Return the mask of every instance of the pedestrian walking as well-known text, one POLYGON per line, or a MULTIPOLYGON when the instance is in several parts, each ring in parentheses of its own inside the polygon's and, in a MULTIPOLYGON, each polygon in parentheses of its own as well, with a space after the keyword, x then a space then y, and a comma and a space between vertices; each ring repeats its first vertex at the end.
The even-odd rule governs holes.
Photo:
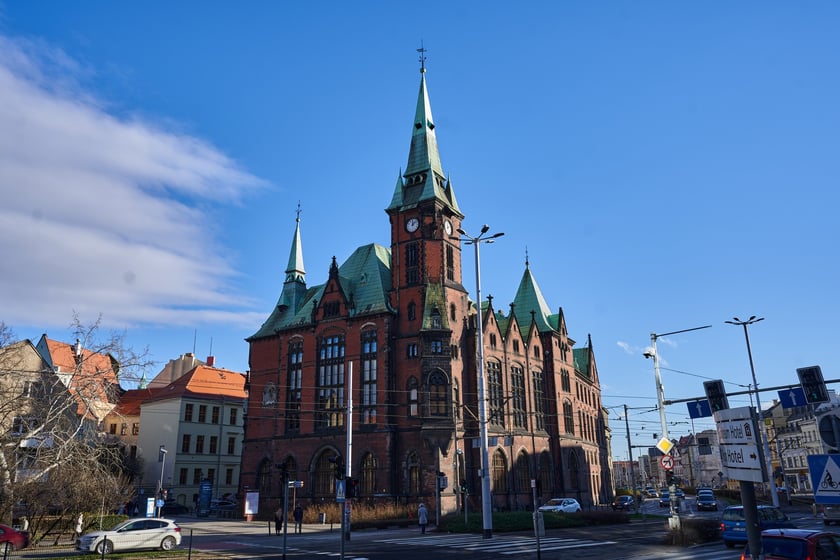
POLYGON ((75 535, 76 539, 81 537, 84 526, 84 516, 80 512, 76 520, 75 529, 75 535))
POLYGON ((297 505, 293 510, 293 514, 295 525, 295 533, 302 533, 302 528, 303 510, 301 506, 297 505))
POLYGON ((428 521, 428 513, 426 507, 423 503, 420 503, 418 510, 418 520, 422 535, 425 534, 428 521))

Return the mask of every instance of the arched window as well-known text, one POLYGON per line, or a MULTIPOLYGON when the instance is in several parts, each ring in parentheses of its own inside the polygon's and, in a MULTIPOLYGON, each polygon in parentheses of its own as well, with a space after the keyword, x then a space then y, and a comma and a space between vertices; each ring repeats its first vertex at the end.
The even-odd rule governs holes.
POLYGON ((319 350, 317 366, 315 417, 315 429, 336 428, 344 425, 345 411, 345 364, 344 360, 345 348, 344 336, 327 336, 319 340, 319 350))
POLYGON ((461 416, 460 404, 460 392, 459 385, 457 379, 453 380, 452 393, 452 401, 453 405, 454 417, 456 420, 460 420, 461 416))
POLYGON ((314 494, 319 497, 330 496, 334 496, 335 492, 335 464, 329 461, 338 454, 335 451, 327 449, 320 454, 316 460, 314 476, 314 494))
POLYGON ((533 429, 538 430, 545 430, 545 383, 543 373, 537 369, 532 372, 533 396, 533 407, 535 415, 535 420, 533 429))
POLYGON ((302 385, 303 340, 298 338, 289 342, 288 351, 288 362, 286 408, 286 430, 299 430, 300 426, 301 395, 302 385))
POLYGON ((406 464, 407 494, 411 496, 419 496, 421 489, 421 471, 419 459, 416 453, 413 452, 409 454, 406 464))
POLYGON ((274 494, 271 490, 271 481, 272 463, 266 458, 260 465, 257 474, 257 478, 256 485, 260 492, 260 495, 268 497, 274 496, 274 494))
POLYGON ((431 328, 436 329, 442 329, 442 320, 440 311, 436 306, 432 312, 430 316, 431 320, 431 328))
POLYGON ((564 428, 566 433, 570 434, 574 434, 574 418, 572 405, 570 401, 566 400, 563 404, 564 428))
POLYGON ((362 333, 361 341, 362 345, 361 366, 361 396, 360 415, 362 424, 375 424, 377 420, 377 334, 376 330, 367 330, 362 333))
POLYGON ((507 468, 505 456, 501 450, 497 449, 493 454, 492 465, 492 471, 493 489, 495 493, 508 492, 507 473, 507 468))
POLYGON ((513 417, 513 426, 519 428, 527 428, 527 420, 525 380, 523 369, 520 365, 512 365, 510 369, 511 406, 513 417))
POLYGON ((363 457, 361 467, 360 492, 364 495, 372 495, 376 493, 376 460, 372 453, 367 452, 363 457))
POLYGON ((429 416, 448 417, 449 413, 447 396, 448 394, 448 385, 446 376, 441 371, 435 371, 429 377, 429 416))
POLYGON ((540 491, 543 496, 554 495, 552 480, 552 464, 550 454, 545 451, 540 454, 539 463, 540 463, 539 468, 540 491))
POLYGON ((526 452, 522 450, 517 457, 516 464, 516 491, 523 492, 529 491, 530 487, 530 480, 533 478, 530 469, 530 462, 526 452))
POLYGON ((504 427, 504 399, 501 374, 501 363, 495 360, 489 360, 486 365, 486 377, 489 406, 489 422, 500 427, 504 427))

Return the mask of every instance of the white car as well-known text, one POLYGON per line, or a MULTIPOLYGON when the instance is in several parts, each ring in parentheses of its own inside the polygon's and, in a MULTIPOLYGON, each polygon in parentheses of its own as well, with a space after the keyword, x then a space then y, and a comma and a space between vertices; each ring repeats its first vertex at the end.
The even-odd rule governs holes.
POLYGON ((550 500, 538 508, 538 511, 543 512, 552 512, 575 513, 581 511, 581 507, 576 499, 566 498, 555 498, 550 500))
POLYGON ((172 550, 181 543, 181 529, 174 520, 160 518, 133 518, 120 523, 110 530, 96 531, 84 534, 78 539, 76 548, 81 551, 92 552, 102 555, 115 551, 145 549, 160 549, 166 551, 172 550))

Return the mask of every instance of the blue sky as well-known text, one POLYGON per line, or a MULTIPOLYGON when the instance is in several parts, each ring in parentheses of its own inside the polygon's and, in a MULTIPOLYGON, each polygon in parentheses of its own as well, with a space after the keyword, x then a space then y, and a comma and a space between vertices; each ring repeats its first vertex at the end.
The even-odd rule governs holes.
MULTIPOLYGON (((451 176, 469 233, 486 223, 507 235, 482 252, 482 292, 506 310, 522 275, 525 256, 551 308, 564 310, 571 336, 582 346, 591 333, 606 406, 613 407, 614 457, 626 457, 623 405, 628 404, 632 444, 652 444, 659 427, 652 362, 642 357, 651 335, 712 324, 710 328, 658 339, 666 399, 701 397, 703 379, 724 378, 729 391, 743 390, 751 381, 743 330, 723 321, 753 315, 766 318, 749 329, 760 388, 792 384, 797 367, 820 364, 827 379, 839 378, 836 345, 838 306, 838 198, 840 5, 833 2, 530 2, 514 7, 508 2, 105 2, 0 2, 0 237, 5 255, 0 266, 0 316, 20 337, 68 340, 73 310, 90 323, 101 313, 107 329, 127 329, 130 345, 149 348, 159 365, 188 351, 216 355, 218 366, 247 370, 247 337, 258 329, 279 297, 299 201, 307 282, 323 283, 333 255, 341 262, 363 243, 389 244, 388 206, 395 180, 406 163, 419 79, 418 48, 422 40, 427 52, 427 79, 444 170, 451 176)), ((685 404, 667 408, 671 436, 690 432, 685 404)), ((465 284, 474 287, 473 270, 467 266, 465 284)), ((747 397, 734 397, 732 406, 748 405, 747 397)))

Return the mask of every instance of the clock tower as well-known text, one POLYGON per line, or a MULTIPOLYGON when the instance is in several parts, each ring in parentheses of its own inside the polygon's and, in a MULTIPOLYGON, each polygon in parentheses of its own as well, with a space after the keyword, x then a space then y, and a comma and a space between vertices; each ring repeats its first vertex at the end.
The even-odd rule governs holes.
POLYGON ((467 292, 462 285, 461 242, 457 232, 464 217, 459 208, 451 182, 443 172, 425 78, 425 66, 423 65, 407 166, 398 177, 391 202, 387 209, 391 224, 391 263, 392 277, 391 304, 397 312, 395 333, 395 359, 400 361, 396 390, 408 391, 410 401, 416 394, 416 422, 420 423, 428 442, 445 453, 458 410, 464 367, 462 347, 469 309, 467 292), (442 441, 435 433, 437 429, 447 434, 442 441))

